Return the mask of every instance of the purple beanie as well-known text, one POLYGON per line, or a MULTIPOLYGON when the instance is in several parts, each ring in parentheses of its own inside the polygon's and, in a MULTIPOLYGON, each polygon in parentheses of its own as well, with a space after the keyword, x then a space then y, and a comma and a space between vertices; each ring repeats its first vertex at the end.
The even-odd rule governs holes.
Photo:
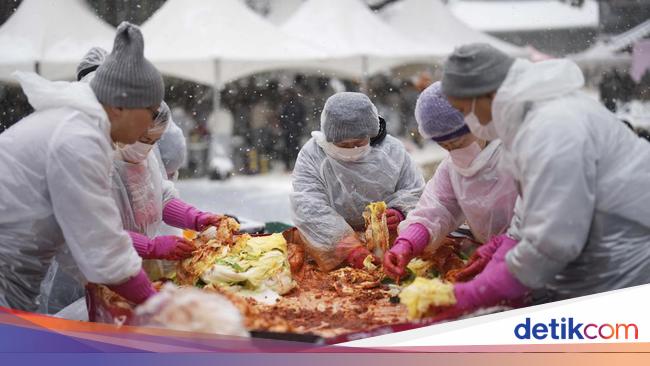
POLYGON ((418 97, 415 109, 415 115, 418 125, 418 129, 421 135, 426 138, 430 138, 436 141, 444 141, 458 137, 470 132, 464 121, 464 117, 462 113, 450 105, 445 96, 442 94, 440 82, 436 82, 425 89, 418 97))

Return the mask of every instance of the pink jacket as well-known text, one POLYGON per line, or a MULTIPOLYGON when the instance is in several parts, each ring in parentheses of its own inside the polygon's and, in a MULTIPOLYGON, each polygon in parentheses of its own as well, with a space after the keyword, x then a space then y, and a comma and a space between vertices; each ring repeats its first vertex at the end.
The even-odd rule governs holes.
POLYGON ((450 158, 443 160, 433 177, 426 185, 425 189, 417 205, 400 225, 398 230, 402 231, 412 224, 419 223, 425 226, 429 232, 429 244, 434 250, 443 238, 464 222, 467 221, 476 239, 481 242, 486 242, 494 236, 504 233, 508 228, 513 215, 514 205, 518 195, 515 180, 500 165, 503 148, 499 140, 489 143, 474 160, 468 168, 463 169, 454 165, 450 158))

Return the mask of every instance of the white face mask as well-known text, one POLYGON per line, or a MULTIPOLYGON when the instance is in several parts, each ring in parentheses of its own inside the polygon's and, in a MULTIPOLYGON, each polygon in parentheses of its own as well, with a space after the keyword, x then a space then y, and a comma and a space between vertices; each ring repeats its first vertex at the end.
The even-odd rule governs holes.
POLYGON ((467 147, 451 150, 449 153, 452 161, 456 166, 461 168, 465 168, 469 167, 474 160, 480 153, 481 149, 478 143, 475 141, 467 147))
POLYGON ((339 147, 332 143, 326 141, 325 135, 318 131, 315 131, 311 133, 316 139, 317 144, 321 147, 328 156, 337 160, 347 162, 352 162, 360 160, 364 157, 369 153, 371 148, 369 144, 360 147, 348 148, 343 148, 339 147))
POLYGON ((479 120, 475 113, 476 97, 472 101, 471 111, 466 117, 465 115, 464 120, 467 125, 472 133, 477 137, 486 141, 490 141, 498 139, 498 137, 493 121, 488 122, 486 125, 482 125, 479 120))
POLYGON ((325 153, 329 156, 335 159, 340 161, 351 162, 360 160, 368 154, 370 150, 370 145, 365 145, 360 147, 348 148, 342 148, 337 146, 332 143, 328 143, 327 147, 324 148, 325 153))
POLYGON ((123 159, 128 162, 133 163, 139 163, 145 160, 153 147, 153 145, 144 143, 137 141, 136 143, 124 146, 120 148, 120 153, 123 159))

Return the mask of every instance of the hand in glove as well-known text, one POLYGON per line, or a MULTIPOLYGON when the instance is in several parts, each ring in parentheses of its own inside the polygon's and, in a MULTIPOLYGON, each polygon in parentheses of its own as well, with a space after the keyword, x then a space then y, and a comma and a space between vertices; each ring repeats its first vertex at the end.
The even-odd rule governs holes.
POLYGON ((429 234, 427 229, 421 224, 412 224, 400 233, 393 246, 384 255, 383 264, 385 273, 389 276, 397 280, 406 274, 406 267, 412 258, 422 253, 429 241, 429 234))
POLYGON ((390 208, 386 210, 386 218, 387 224, 389 231, 396 231, 400 222, 404 220, 404 216, 399 210, 391 208, 390 208))
POLYGON ((456 282, 465 282, 470 280, 482 271, 490 261, 495 253, 504 242, 515 241, 504 234, 492 238, 491 240, 481 246, 473 253, 465 267, 455 275, 456 282))
MULTIPOLYGON (((352 267, 361 269, 364 268, 363 262, 367 256, 371 254, 361 241, 353 234, 342 238, 336 245, 336 256, 352 267)), ((379 263, 378 259, 373 254, 373 263, 379 263)))
POLYGON ((168 236, 161 236, 150 239, 144 235, 137 233, 129 232, 135 249, 142 258, 147 259, 181 260, 191 256, 192 252, 196 249, 193 243, 184 238, 170 235, 168 236))
POLYGON ((169 225, 183 229, 190 229, 196 231, 204 231, 209 225, 218 226, 223 216, 211 213, 201 211, 177 198, 167 201, 163 210, 163 221, 169 225))
POLYGON ((136 304, 140 304, 147 300, 150 297, 157 293, 148 277, 144 271, 145 270, 140 270, 135 276, 118 285, 107 285, 110 289, 126 299, 136 304))
POLYGON ((517 242, 509 237, 502 235, 501 241, 488 264, 482 272, 471 281, 463 283, 456 283, 454 286, 454 293, 456 300, 455 309, 467 312, 486 307, 494 306, 504 302, 514 302, 522 300, 528 292, 530 290, 518 281, 510 272, 507 266, 505 259, 506 253, 516 246, 517 242))

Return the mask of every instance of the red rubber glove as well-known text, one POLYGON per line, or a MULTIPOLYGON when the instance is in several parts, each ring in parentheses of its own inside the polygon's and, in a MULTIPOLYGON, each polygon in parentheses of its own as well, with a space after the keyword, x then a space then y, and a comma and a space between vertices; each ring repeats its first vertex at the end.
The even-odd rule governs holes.
POLYGON ((496 251, 500 248, 504 241, 511 240, 507 235, 504 234, 494 237, 489 241, 478 248, 476 250, 472 255, 464 268, 456 274, 455 278, 457 282, 465 282, 470 280, 482 271, 490 261, 496 251))
POLYGON ((386 210, 386 218, 388 229, 391 231, 396 231, 400 222, 404 220, 404 216, 399 210, 391 208, 390 208, 386 210))
POLYGON ((501 235, 501 243, 493 254, 491 259, 483 271, 471 281, 464 283, 458 283, 454 285, 454 293, 457 303, 453 306, 457 309, 467 312, 504 303, 520 302, 530 290, 518 280, 508 269, 505 259, 507 252, 517 245, 517 241, 504 235, 501 235))
POLYGON ((358 247, 350 252, 346 260, 349 265, 354 268, 361 269, 365 268, 364 263, 363 263, 367 256, 371 255, 373 264, 379 264, 379 260, 373 255, 369 252, 367 248, 363 247, 358 247))

